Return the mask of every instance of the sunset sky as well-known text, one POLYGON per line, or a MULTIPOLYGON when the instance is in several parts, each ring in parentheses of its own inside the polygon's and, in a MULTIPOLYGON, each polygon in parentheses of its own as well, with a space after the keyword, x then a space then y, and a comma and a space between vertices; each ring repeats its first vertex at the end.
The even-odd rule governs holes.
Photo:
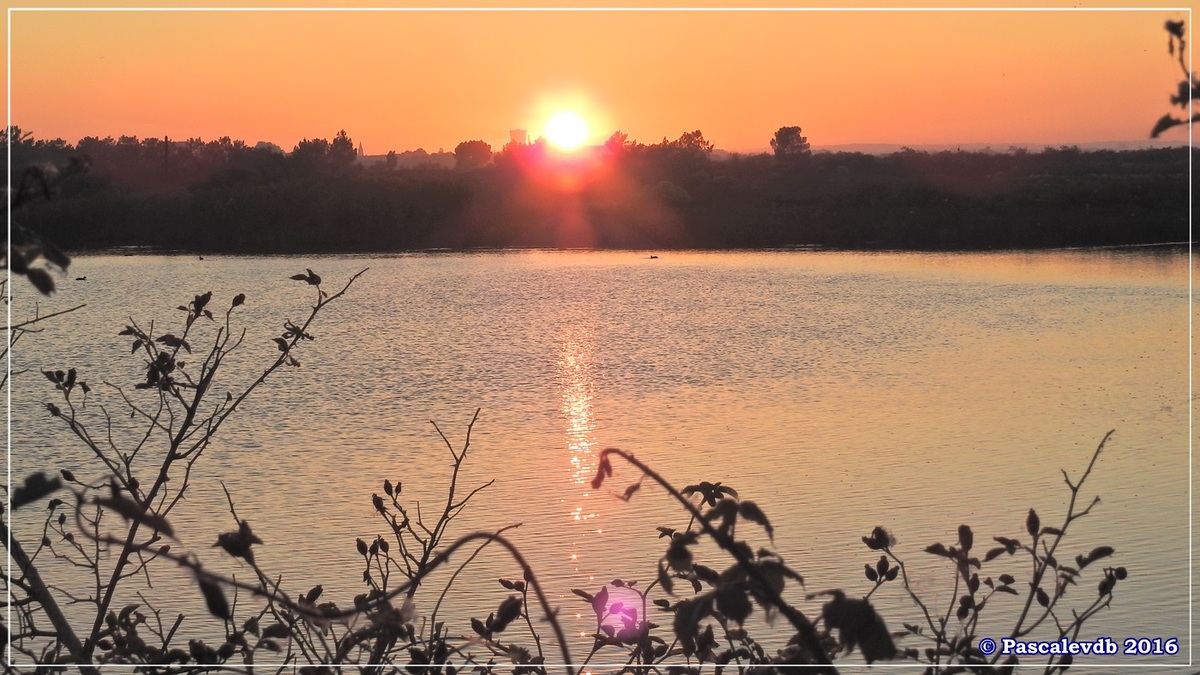
MULTIPOLYGON (((1181 70, 1168 54, 1164 20, 1191 19, 1187 9, 1119 11, 702 11, 483 11, 17 11, 10 8, 11 121, 41 138, 124 135, 275 142, 288 151, 302 138, 329 138, 342 128, 370 154, 421 148, 451 150, 460 140, 481 139, 499 149, 513 127, 541 136, 547 119, 560 110, 576 111, 588 124, 588 143, 600 143, 617 129, 646 144, 699 128, 720 149, 763 152, 778 127, 798 124, 816 147, 851 143, 924 144, 1064 144, 1145 139, 1156 118, 1166 113, 1181 70)), ((1166 137, 1186 140, 1186 129, 1176 129, 1166 137)))

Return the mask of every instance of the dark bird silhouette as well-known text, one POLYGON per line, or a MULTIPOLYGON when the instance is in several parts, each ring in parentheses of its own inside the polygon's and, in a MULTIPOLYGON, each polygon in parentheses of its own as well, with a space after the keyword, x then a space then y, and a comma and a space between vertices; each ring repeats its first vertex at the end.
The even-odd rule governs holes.
POLYGON ((87 280, 87 276, 81 276, 74 279, 77 281, 82 281, 87 280))

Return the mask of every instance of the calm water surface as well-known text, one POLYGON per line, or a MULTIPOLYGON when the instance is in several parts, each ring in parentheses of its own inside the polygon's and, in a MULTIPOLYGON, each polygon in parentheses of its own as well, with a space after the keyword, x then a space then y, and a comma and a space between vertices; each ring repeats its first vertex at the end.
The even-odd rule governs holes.
MULTIPOLYGON (((402 483, 407 501, 427 514, 442 504, 451 458, 429 420, 460 445, 475 408, 481 408, 460 490, 496 480, 455 523, 459 533, 520 523, 512 537, 526 552, 580 632, 590 611, 569 589, 595 590, 613 578, 649 580, 664 547, 654 527, 686 525, 684 514, 648 484, 627 503, 616 496, 639 477, 620 463, 610 484, 590 491, 596 453, 608 445, 630 450, 678 485, 719 479, 763 506, 776 528, 775 545, 814 590, 841 587, 853 596, 870 590, 861 567, 877 558, 859 540, 877 524, 891 529, 912 566, 916 587, 937 605, 950 604, 954 573, 921 550, 937 540, 952 545, 959 523, 971 524, 981 548, 997 535, 1021 538, 1028 508, 1057 524, 1069 497, 1059 469, 1077 477, 1105 431, 1117 430, 1081 497, 1103 501, 1077 528, 1059 559, 1108 543, 1130 573, 1111 608, 1088 625, 1086 635, 1181 637, 1181 656, 1152 662, 1187 663, 1189 526, 1189 312, 1187 255, 1089 252, 1018 254, 700 253, 516 252, 506 253, 307 258, 79 257, 56 297, 41 300, 19 283, 13 317, 89 303, 18 344, 11 409, 13 475, 63 467, 97 480, 104 474, 43 408, 54 393, 37 369, 78 367, 83 380, 133 385, 144 367, 117 333, 132 315, 143 325, 173 326, 191 295, 212 289, 217 308, 244 291, 247 346, 230 365, 238 374, 226 388, 249 381, 276 352, 271 339, 312 302, 310 288, 286 278, 311 266, 332 288, 363 267, 371 269, 314 327, 315 341, 297 353, 303 365, 271 380, 217 437, 174 520, 185 543, 216 569, 240 570, 208 546, 231 524, 220 480, 265 541, 258 559, 299 593, 320 582, 328 597, 346 604, 361 588, 354 539, 384 533, 370 503, 385 477, 402 483)), ((470 614, 486 615, 506 594, 494 579, 520 575, 515 563, 485 553, 447 599, 441 617, 466 626, 470 614)), ((873 596, 893 629, 920 616, 896 587, 873 596)), ((164 598, 198 596, 181 573, 164 568, 155 588, 164 598)), ((1091 601, 1099 578, 1094 573, 1068 595, 1081 608, 1091 601)), ((997 597, 993 614, 1014 617, 1023 599, 997 597)), ((88 406, 122 408, 113 392, 97 391, 88 406)), ((1024 566, 995 561, 984 572, 1025 574, 1024 566)), ((426 612, 437 601, 436 585, 417 599, 426 612)), ((41 536, 34 524, 17 522, 18 537, 41 536)), ((808 612, 819 608, 795 590, 792 599, 808 612)))

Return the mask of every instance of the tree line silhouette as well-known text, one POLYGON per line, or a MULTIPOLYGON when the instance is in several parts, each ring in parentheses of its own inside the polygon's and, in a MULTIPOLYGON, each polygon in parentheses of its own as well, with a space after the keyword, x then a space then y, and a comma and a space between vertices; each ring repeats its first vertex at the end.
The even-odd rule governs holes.
POLYGON ((922 152, 906 148, 893 154, 813 153, 799 127, 781 127, 770 141, 775 154, 713 156, 712 145, 698 129, 656 144, 639 144, 618 131, 604 145, 568 155, 539 142, 508 145, 495 153, 481 140, 458 144, 455 171, 427 164, 399 166, 394 153, 375 163, 360 157, 345 130, 331 139, 304 139, 289 153, 267 142, 253 145, 234 139, 83 138, 77 144, 39 139, 16 127, 9 130, 14 166, 62 166, 71 158, 86 158, 88 174, 62 183, 58 194, 25 210, 22 223, 71 251, 133 246, 203 252, 256 253, 379 252, 437 248, 510 247, 696 248, 818 247, 865 249, 963 250, 1154 244, 1188 240, 1188 157, 1186 148, 1085 152, 1072 145, 1035 152, 1014 148, 1006 152, 922 152))

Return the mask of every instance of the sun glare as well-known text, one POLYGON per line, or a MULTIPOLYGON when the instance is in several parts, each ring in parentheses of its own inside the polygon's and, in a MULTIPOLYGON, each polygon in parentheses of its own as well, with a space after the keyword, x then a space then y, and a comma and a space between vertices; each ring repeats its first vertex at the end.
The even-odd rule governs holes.
POLYGON ((556 147, 566 150, 572 150, 582 145, 586 140, 588 131, 586 122, 576 113, 568 111, 563 111, 555 114, 546 122, 545 133, 546 139, 556 147))

